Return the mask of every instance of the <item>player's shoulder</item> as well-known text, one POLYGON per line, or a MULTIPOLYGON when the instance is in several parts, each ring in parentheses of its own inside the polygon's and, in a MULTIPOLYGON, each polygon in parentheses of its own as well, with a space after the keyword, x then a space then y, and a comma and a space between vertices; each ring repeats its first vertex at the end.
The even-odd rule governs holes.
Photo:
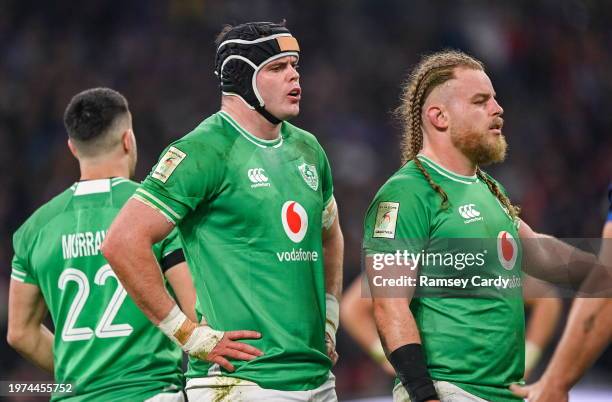
POLYGON ((418 197, 424 195, 432 190, 426 178, 425 177, 413 161, 409 161, 394 173, 381 187, 378 193, 379 194, 399 196, 404 198, 409 197, 418 197))
POLYGON ((507 197, 509 197, 509 195, 504 185, 490 174, 487 172, 481 169, 480 172, 481 170, 482 175, 494 183, 495 183, 502 193, 503 194, 507 197))
POLYGON ((127 192, 134 191, 139 185, 138 183, 132 180, 122 177, 114 177, 110 179, 111 185, 111 189, 115 192, 127 192))
POLYGON ((298 127, 286 121, 283 121, 281 130, 286 140, 292 143, 299 143, 304 144, 314 149, 322 151, 323 149, 315 135, 304 129, 298 127))
POLYGON ((120 177, 115 177, 111 179, 111 190, 113 194, 112 200, 115 206, 122 207, 125 202, 130 198, 139 186, 139 183, 126 178, 120 177))
POLYGON ((282 124, 282 130, 287 137, 293 137, 297 140, 299 140, 318 143, 318 141, 315 136, 315 135, 306 130, 296 126, 291 123, 285 120, 282 124))
POLYGON ((166 151, 172 147, 176 148, 187 156, 191 152, 195 151, 199 154, 214 153, 222 153, 231 147, 236 139, 236 136, 227 135, 229 128, 228 124, 222 116, 222 112, 218 112, 205 119, 189 132, 182 137, 176 140, 169 145, 166 151))
POLYGON ((434 204, 436 195, 423 175, 415 164, 411 161, 405 164, 390 177, 379 189, 371 203, 368 209, 368 217, 376 212, 380 205, 401 205, 403 210, 413 208, 422 211, 432 208, 436 208, 434 204))
POLYGON ((68 206, 73 195, 76 183, 70 187, 58 194, 35 210, 17 230, 14 235, 14 239, 19 239, 28 238, 32 235, 36 234, 41 228, 48 224, 51 220, 65 211, 68 206))

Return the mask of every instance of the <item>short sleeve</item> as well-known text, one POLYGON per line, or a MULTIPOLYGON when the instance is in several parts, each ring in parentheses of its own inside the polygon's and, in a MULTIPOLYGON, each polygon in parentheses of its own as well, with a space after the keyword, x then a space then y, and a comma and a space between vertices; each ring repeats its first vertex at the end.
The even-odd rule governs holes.
POLYGON ((366 254, 378 252, 393 253, 399 250, 407 250, 413 252, 420 252, 427 244, 430 232, 430 211, 423 199, 416 190, 411 189, 410 183, 403 183, 400 179, 383 186, 374 199, 367 212, 364 224, 364 237, 363 246, 366 254))
POLYGON ((13 237, 13 243, 14 255, 12 261, 12 267, 11 278, 21 282, 38 285, 38 280, 31 266, 29 255, 27 248, 27 243, 23 238, 23 233, 20 229, 13 237))
POLYGON ((218 153, 214 148, 201 141, 192 138, 179 140, 165 150, 158 162, 151 172, 136 191, 133 197, 158 210, 172 223, 177 224, 191 211, 195 210, 202 201, 208 199, 217 189, 223 176, 224 166, 218 153))
POLYGON ((333 196, 333 182, 331 170, 330 166, 329 161, 324 151, 321 148, 322 157, 323 155, 322 178, 322 193, 324 205, 324 208, 326 208, 331 200, 333 196))

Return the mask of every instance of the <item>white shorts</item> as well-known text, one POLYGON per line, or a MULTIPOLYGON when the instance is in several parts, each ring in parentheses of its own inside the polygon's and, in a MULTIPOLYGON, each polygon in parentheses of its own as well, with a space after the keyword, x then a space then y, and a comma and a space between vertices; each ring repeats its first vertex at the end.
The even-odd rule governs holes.
POLYGON ((335 391, 335 378, 330 371, 330 376, 326 382, 317 388, 307 391, 284 391, 260 388, 256 383, 231 377, 218 376, 192 379, 187 382, 186 391, 189 402, 207 402, 211 401, 218 402, 337 402, 337 397, 335 391))
POLYGON ((158 394, 150 398, 145 400, 144 402, 185 402, 184 394, 181 390, 181 392, 171 393, 166 393, 168 392, 158 394))
MULTIPOLYGON (((441 402, 487 402, 486 400, 469 393, 457 386, 445 381, 433 381, 436 390, 441 402)), ((404 386, 400 382, 393 388, 393 402, 412 402, 404 386)))

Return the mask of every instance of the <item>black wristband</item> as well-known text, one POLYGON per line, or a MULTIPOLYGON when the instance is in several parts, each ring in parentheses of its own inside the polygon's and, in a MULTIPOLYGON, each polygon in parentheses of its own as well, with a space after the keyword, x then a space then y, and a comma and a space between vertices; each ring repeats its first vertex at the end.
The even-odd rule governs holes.
POLYGON ((398 376, 401 382, 408 392, 413 402, 423 402, 429 400, 434 400, 439 398, 433 384, 433 382, 429 376, 423 353, 422 345, 416 344, 407 344, 400 347, 393 351, 389 356, 389 361, 395 369, 398 376))
POLYGON ((161 269, 164 274, 168 270, 181 262, 185 261, 185 257, 182 249, 178 249, 173 251, 161 259, 160 264, 161 269))

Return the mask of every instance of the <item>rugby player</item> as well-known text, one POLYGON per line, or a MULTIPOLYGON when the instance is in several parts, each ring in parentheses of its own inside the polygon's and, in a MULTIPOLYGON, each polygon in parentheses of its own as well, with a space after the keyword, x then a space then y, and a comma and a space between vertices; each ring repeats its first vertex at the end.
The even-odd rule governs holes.
MULTIPOLYGON (((67 385, 64 390, 72 392, 53 395, 52 400, 86 401, 134 400, 161 401, 183 401, 182 351, 149 321, 128 295, 100 251, 100 246, 112 221, 126 201, 132 196, 138 185, 129 179, 134 173, 137 155, 131 116, 126 99, 116 91, 106 88, 93 88, 73 96, 65 112, 64 121, 68 134, 68 147, 79 163, 81 176, 78 181, 34 212, 14 235, 14 254, 10 285, 8 342, 25 357, 40 367, 55 374, 55 382, 67 385), (42 323, 48 309, 55 327, 54 334, 42 323)), ((183 309, 195 318, 195 292, 177 233, 173 231, 151 246, 155 270, 165 288, 170 284, 183 309)))
POLYGON ((400 110, 405 126, 402 147, 403 165, 380 189, 370 207, 365 220, 364 247, 370 266, 379 253, 392 254, 399 250, 409 250, 412 256, 434 257, 431 264, 417 264, 419 269, 404 269, 391 261, 389 273, 404 271, 418 277, 418 283, 439 283, 445 286, 406 287, 401 297, 387 289, 372 289, 375 319, 386 352, 400 379, 394 390, 396 401, 520 401, 507 387, 523 379, 525 351, 524 314, 520 269, 537 278, 570 286, 578 286, 590 270, 581 268, 599 266, 596 257, 578 250, 552 237, 537 233, 518 217, 518 209, 509 200, 503 187, 480 167, 504 160, 507 145, 502 132, 504 111, 496 99, 496 94, 481 62, 462 52, 443 51, 421 58, 405 86, 400 110), (446 286, 469 278, 470 289, 460 289, 446 286), (496 285, 484 288, 480 284, 496 285), (420 292, 413 298, 414 290, 420 292))
POLYGON ((338 326, 342 271, 343 240, 336 212, 330 167, 324 151, 313 135, 287 122, 299 113, 302 92, 297 67, 300 51, 297 40, 283 24, 252 22, 226 28, 218 35, 215 72, 220 80, 221 110, 207 118, 191 132, 167 147, 157 164, 115 221, 103 245, 103 251, 128 291, 139 303, 150 319, 191 356, 186 390, 190 400, 257 401, 284 400, 336 400, 334 378, 329 371, 336 358, 335 335, 338 326), (164 290, 149 246, 177 226, 196 287, 198 321, 204 319, 206 324, 189 320, 164 290))

